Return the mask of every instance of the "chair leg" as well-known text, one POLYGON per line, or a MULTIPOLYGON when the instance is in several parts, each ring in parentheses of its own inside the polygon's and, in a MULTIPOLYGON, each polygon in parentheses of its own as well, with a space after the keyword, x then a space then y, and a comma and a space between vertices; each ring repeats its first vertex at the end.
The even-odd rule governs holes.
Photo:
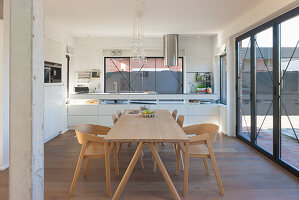
POLYGON ((180 155, 180 149, 178 145, 179 144, 175 144, 177 145, 176 150, 176 175, 180 174, 179 173, 179 169, 180 155))
POLYGON ((182 169, 183 172, 184 170, 184 161, 182 151, 180 151, 180 158, 182 169))
POLYGON ((172 146, 176 153, 176 146, 177 148, 176 144, 173 144, 172 146))
POLYGON ((76 168, 73 179, 70 190, 69 195, 70 197, 73 194, 77 181, 81 167, 85 152, 87 144, 87 142, 84 142, 81 148, 81 150, 78 160, 76 168))
POLYGON ((208 140, 207 143, 208 148, 211 159, 211 160, 215 174, 219 190, 221 195, 224 195, 224 191, 220 175, 216 161, 213 151, 212 146, 210 140, 208 140))
MULTIPOLYGON (((156 172, 157 166, 157 164, 155 160, 154 162, 154 166, 153 171, 156 172)), ((157 153, 159 150, 159 144, 157 143, 155 143, 155 148, 157 149, 157 153)))
POLYGON ((104 143, 105 159, 105 163, 106 179, 106 194, 109 198, 111 195, 111 184, 110 167, 110 156, 109 147, 109 143, 104 142, 106 143, 104 143))
POLYGON ((203 158, 203 160, 205 168, 207 174, 210 175, 210 172, 207 160, 207 158, 203 158))
POLYGON ((119 158, 120 152, 122 144, 123 143, 118 143, 118 150, 117 148, 118 160, 119 158))
POLYGON ((83 174, 85 178, 87 176, 88 172, 88 171, 90 164, 91 159, 87 159, 86 164, 85 171, 84 169, 84 174, 83 174))
POLYGON ((119 173, 119 169, 118 156, 118 144, 116 144, 114 148, 114 165, 115 173, 118 177, 119 173))

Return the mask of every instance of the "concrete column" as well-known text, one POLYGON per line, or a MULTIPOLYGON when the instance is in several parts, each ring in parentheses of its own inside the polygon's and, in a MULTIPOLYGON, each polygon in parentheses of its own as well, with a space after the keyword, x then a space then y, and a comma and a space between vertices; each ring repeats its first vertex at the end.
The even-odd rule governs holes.
POLYGON ((4 0, 10 4, 10 99, 9 123, 10 133, 10 158, 9 181, 9 198, 12 200, 27 200, 31 199, 36 200, 42 200, 44 197, 44 155, 43 132, 43 73, 44 51, 44 0, 4 0))

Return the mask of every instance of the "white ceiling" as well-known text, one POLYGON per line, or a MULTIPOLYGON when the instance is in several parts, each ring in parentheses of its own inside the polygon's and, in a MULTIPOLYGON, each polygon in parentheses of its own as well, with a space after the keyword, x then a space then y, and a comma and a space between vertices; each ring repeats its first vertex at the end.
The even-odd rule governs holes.
MULTIPOLYGON (((221 30, 242 15, 259 4, 263 0, 144 0, 144 25, 146 36, 160 36, 167 33, 190 34, 215 34, 221 30)), ((135 0, 45 0, 46 21, 57 28, 63 29, 75 36, 130 36, 132 33, 132 27, 134 12, 134 4, 135 0)))

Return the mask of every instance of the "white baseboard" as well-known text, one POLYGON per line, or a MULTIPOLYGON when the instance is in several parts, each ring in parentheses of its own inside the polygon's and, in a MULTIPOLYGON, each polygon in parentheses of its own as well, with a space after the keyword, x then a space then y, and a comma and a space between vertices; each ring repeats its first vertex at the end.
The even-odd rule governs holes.
POLYGON ((4 170, 10 167, 8 166, 10 165, 6 164, 8 165, 0 166, 0 171, 4 170))
POLYGON ((68 128, 64 130, 60 133, 63 134, 65 133, 70 130, 68 128))

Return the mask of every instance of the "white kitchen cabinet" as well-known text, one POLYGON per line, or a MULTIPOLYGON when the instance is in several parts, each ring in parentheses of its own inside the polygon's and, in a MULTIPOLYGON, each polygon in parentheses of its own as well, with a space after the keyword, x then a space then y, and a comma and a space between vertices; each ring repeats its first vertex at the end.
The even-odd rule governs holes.
MULTIPOLYGON (((188 125, 199 124, 206 123, 211 123, 219 125, 219 116, 188 116, 188 120, 188 125)), ((186 126, 187 124, 185 125, 183 126, 186 126)))
POLYGON ((50 40, 47 38, 45 38, 44 43, 45 41, 44 48, 44 60, 46 61, 50 61, 51 60, 50 57, 50 40))
POLYGON ((68 115, 71 116, 98 116, 99 114, 99 112, 98 105, 68 105, 68 115))
POLYGON ((44 47, 44 60, 50 62, 58 63, 62 63, 64 58, 65 53, 64 50, 63 46, 58 42, 55 41, 48 38, 45 38, 44 47))
POLYGON ((44 140, 46 143, 46 139, 50 137, 50 109, 51 111, 50 106, 50 88, 48 87, 44 87, 44 140))
POLYGON ((113 122, 111 114, 110 116, 99 116, 98 119, 98 124, 104 126, 112 127, 113 126, 113 122))
POLYGON ((178 114, 176 115, 184 115, 184 116, 188 115, 187 109, 187 105, 183 104, 159 104, 159 109, 162 110, 167 110, 172 113, 174 109, 175 110, 178 110, 178 114))
POLYGON ((190 116, 219 116, 219 105, 215 104, 194 104, 196 105, 189 104, 188 108, 189 110, 189 112, 188 112, 190 116))
POLYGON ((141 105, 142 107, 145 106, 149 107, 149 109, 158 109, 158 105, 150 104, 129 104, 129 109, 136 109, 140 110, 141 105))
POLYGON ((74 127, 80 124, 98 124, 98 116, 68 116, 68 123, 69 127, 74 127))
POLYGON ((51 62, 58 63, 62 63, 62 58, 63 60, 62 56, 63 54, 62 49, 62 45, 59 43, 55 41, 51 41, 50 44, 50 58, 51 62))
POLYGON ((99 104, 99 115, 102 116, 110 116, 110 118, 112 114, 116 114, 117 110, 118 110, 122 112, 127 109, 128 109, 128 104, 111 104, 113 105, 105 104, 99 104))
POLYGON ((45 86, 44 89, 44 142, 46 142, 53 138, 62 132, 62 112, 64 104, 63 91, 63 89, 61 85, 56 85, 58 86, 45 86))

